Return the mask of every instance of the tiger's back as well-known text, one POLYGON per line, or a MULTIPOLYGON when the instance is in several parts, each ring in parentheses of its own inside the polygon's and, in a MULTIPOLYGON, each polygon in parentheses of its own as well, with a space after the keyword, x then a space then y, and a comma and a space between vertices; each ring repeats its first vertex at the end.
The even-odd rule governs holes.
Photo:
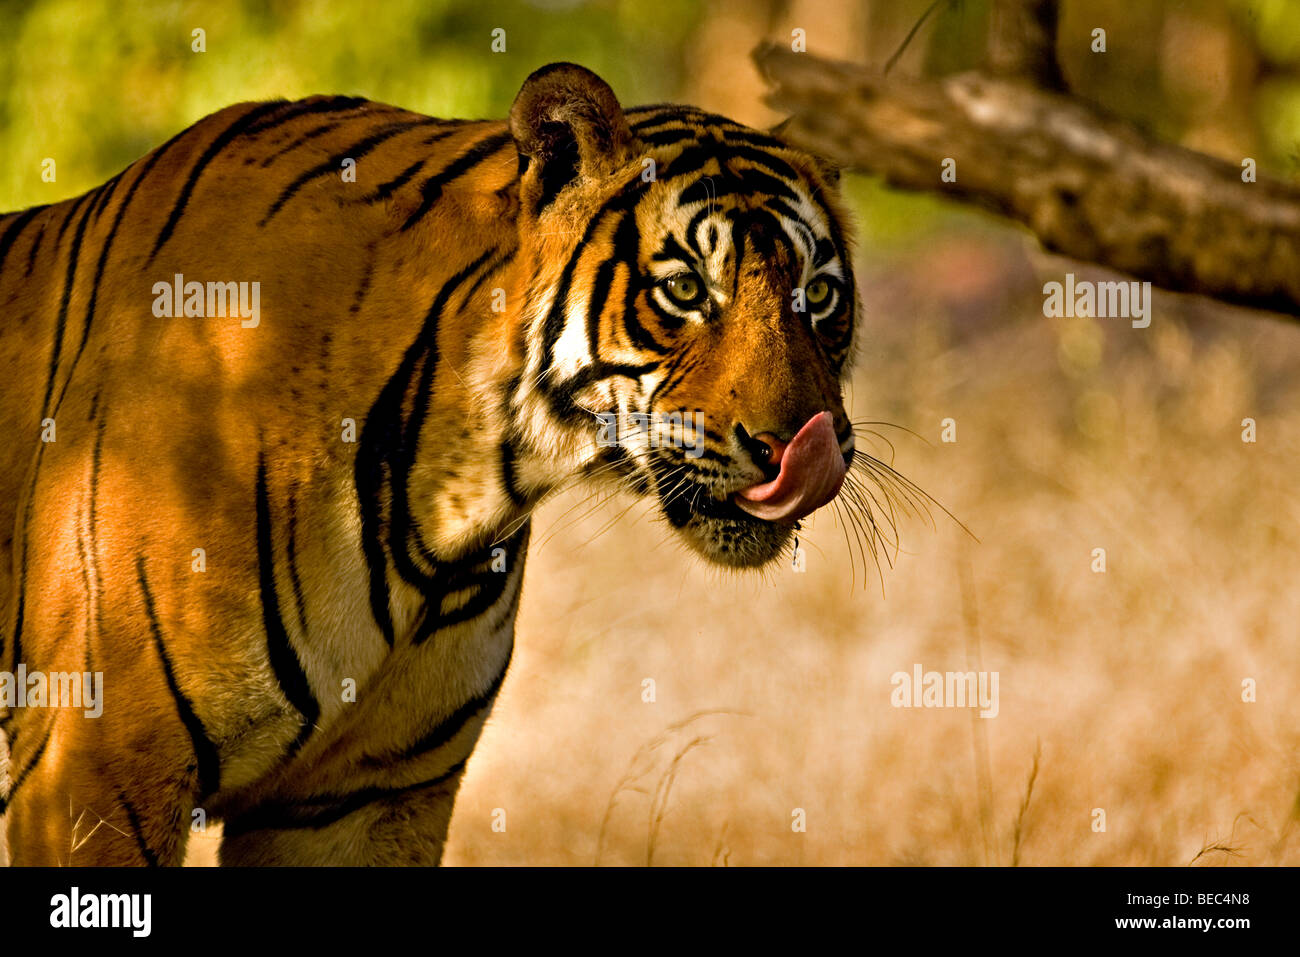
POLYGON ((226 819, 223 860, 242 863, 427 862, 439 859, 456 787, 509 663, 531 508, 566 477, 621 471, 634 491, 658 490, 669 522, 722 555, 776 550, 789 532, 733 508, 731 492, 777 474, 754 451, 798 444, 824 408, 832 458, 853 445, 836 384, 851 331, 851 282, 838 225, 813 164, 779 142, 732 126, 712 137, 744 163, 735 210, 711 193, 697 216, 689 186, 713 168, 690 149, 714 120, 664 107, 641 114, 637 140, 607 86, 577 67, 530 77, 508 123, 445 121, 344 97, 233 106, 197 123, 99 188, 73 200, 0 218, 0 298, 11 318, 0 344, 11 378, 0 391, 0 413, 16 451, 0 468, 3 529, 3 671, 104 677, 100 715, 24 702, 0 711, 9 746, 7 837, 19 863, 179 863, 187 824, 210 815, 226 819), (751 408, 750 427, 699 431, 717 444, 690 502, 681 502, 682 469, 596 443, 587 410, 663 400, 670 407, 726 402, 751 408), (712 224, 710 269, 731 277, 730 311, 752 319, 706 331, 690 355, 663 348, 684 322, 636 272, 661 260, 657 221, 678 222, 663 197, 676 198, 683 229, 712 224), (839 284, 838 312, 793 328, 769 326, 798 264, 839 284), (673 193, 640 175, 643 154, 681 172, 673 193), (745 191, 776 193, 782 210, 759 215, 745 191), (760 387, 752 372, 764 349, 783 358, 760 387), (740 374, 729 394, 720 360, 740 374))

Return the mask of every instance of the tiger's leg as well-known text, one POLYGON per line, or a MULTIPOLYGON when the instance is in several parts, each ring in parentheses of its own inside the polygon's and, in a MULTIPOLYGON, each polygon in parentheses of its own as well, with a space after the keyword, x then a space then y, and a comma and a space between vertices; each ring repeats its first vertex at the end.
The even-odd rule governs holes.
POLYGON ((47 708, 26 710, 10 727, 10 784, 6 825, 10 863, 17 866, 179 865, 183 858, 192 783, 193 758, 176 746, 180 743, 157 715, 129 712, 133 706, 119 698, 121 718, 107 707, 99 718, 87 718, 81 709, 47 708), (156 728, 144 728, 151 720, 160 722, 156 728))
MULTIPOLYGON (((18 865, 178 865, 182 861, 193 798, 208 762, 200 759, 188 727, 173 665, 164 653, 150 608, 153 596, 143 596, 132 577, 108 574, 124 563, 105 548, 94 548, 87 511, 76 508, 34 508, 26 530, 31 543, 16 586, 10 628, 14 669, 44 678, 45 700, 26 694, 24 707, 11 708, 7 728, 10 744, 7 840, 11 863, 18 865), (74 677, 82 684, 78 700, 54 692, 55 675, 63 686, 74 677)), ((107 524, 102 517, 96 530, 104 537, 107 524)))
POLYGON ((356 699, 315 730, 295 756, 277 771, 240 792, 226 793, 216 811, 225 821, 220 856, 222 865, 437 865, 441 860, 455 801, 465 769, 509 670, 527 539, 526 525, 512 541, 518 560, 495 566, 469 563, 477 578, 447 568, 447 578, 470 586, 456 593, 463 598, 438 618, 440 626, 423 641, 413 632, 399 637, 378 668, 356 690, 356 699))
POLYGON ((513 600, 509 622, 499 625, 495 665, 481 676, 481 687, 432 724, 419 719, 417 707, 393 712, 391 700, 418 701, 413 692, 420 679, 421 649, 409 647, 394 652, 376 686, 387 689, 386 676, 394 680, 393 699, 386 694, 369 695, 332 728, 310 742, 280 774, 223 808, 224 828, 220 856, 222 865, 437 865, 441 860, 455 801, 464 771, 504 680, 513 642, 513 600), (383 745, 374 740, 376 726, 395 730, 383 745))
MULTIPOLYGON (((329 733, 311 741, 280 773, 221 810, 224 823, 219 862, 224 866, 317 865, 365 866, 438 865, 441 860, 457 794, 466 767, 505 676, 508 654, 486 689, 470 698, 437 724, 408 739, 410 746, 375 760, 369 733, 377 719, 400 725, 402 720, 388 712, 381 696, 374 696, 382 709, 371 714, 362 705, 329 733)), ((403 668, 399 651, 395 670, 411 674, 414 669, 403 668)))
POLYGON ((441 860, 455 799, 463 773, 463 764, 442 776, 406 787, 362 789, 348 794, 322 795, 316 802, 291 805, 265 804, 226 821, 219 859, 223 866, 311 865, 372 866, 436 866, 441 860))

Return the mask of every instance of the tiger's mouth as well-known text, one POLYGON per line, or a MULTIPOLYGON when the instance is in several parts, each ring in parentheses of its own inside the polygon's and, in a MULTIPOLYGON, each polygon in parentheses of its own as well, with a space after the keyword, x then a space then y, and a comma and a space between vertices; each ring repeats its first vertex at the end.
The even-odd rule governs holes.
POLYGON ((710 486, 687 478, 658 491, 660 510, 670 525, 691 549, 715 564, 743 568, 759 567, 776 559, 799 527, 799 523, 778 523, 748 514, 735 503, 734 496, 718 498, 710 486))
POLYGON ((679 488, 668 498, 662 501, 663 512, 670 523, 679 528, 683 526, 693 518, 708 520, 716 519, 740 523, 771 524, 767 521, 747 514, 730 498, 716 499, 706 486, 692 482, 687 486, 679 488))
POLYGON ((689 470, 681 457, 662 453, 653 460, 654 486, 664 516, 693 549, 717 564, 744 567, 760 566, 776 558, 807 515, 834 499, 845 479, 851 452, 842 451, 829 411, 813 415, 787 443, 771 436, 764 440, 779 448, 766 447, 768 480, 738 488, 729 463, 720 468, 697 465, 689 470))

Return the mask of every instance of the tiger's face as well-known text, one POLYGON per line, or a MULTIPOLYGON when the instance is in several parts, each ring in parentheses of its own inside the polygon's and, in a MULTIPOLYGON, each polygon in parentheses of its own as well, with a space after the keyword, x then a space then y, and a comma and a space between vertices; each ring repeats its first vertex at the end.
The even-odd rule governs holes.
POLYGON ((510 118, 521 156, 521 248, 532 249, 535 268, 526 296, 531 347, 521 389, 534 388, 545 397, 551 426, 562 420, 567 438, 559 443, 578 471, 654 498, 663 517, 692 549, 720 565, 762 566, 779 555, 801 519, 836 496, 854 452, 853 433, 842 404, 841 386, 853 345, 856 292, 831 177, 812 159, 774 137, 705 113, 681 107, 655 107, 623 113, 606 86, 588 72, 568 66, 539 71, 521 93, 510 118))

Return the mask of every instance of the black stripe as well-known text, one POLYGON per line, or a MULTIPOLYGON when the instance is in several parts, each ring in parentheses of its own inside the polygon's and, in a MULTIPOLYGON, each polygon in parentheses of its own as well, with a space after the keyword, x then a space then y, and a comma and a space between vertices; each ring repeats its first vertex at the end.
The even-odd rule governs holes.
POLYGON ((353 296, 351 304, 348 311, 353 314, 358 314, 372 284, 376 263, 375 245, 372 241, 366 248, 367 259, 361 279, 353 296))
MULTIPOLYGON (((554 348, 563 331, 567 318, 567 308, 569 294, 578 262, 607 215, 628 210, 638 202, 649 184, 639 180, 622 192, 612 197, 592 216, 580 240, 573 250, 561 274, 552 306, 543 325, 541 342, 543 366, 548 369, 555 366, 554 348)), ((541 388, 551 395, 546 377, 542 377, 541 388)))
POLYGON ((436 336, 438 320, 451 296, 497 250, 490 248, 448 280, 441 288, 427 312, 422 328, 367 414, 355 457, 354 480, 362 522, 362 546, 370 577, 370 600, 373 616, 390 647, 395 639, 390 611, 387 573, 389 558, 403 579, 427 591, 431 586, 431 574, 418 568, 410 557, 410 537, 413 527, 407 497, 406 484, 421 426, 426 413, 438 359, 436 336), (419 372, 420 379, 409 419, 403 419, 403 407, 419 372), (388 506, 385 514, 384 489, 388 485, 388 506))
MULTIPOLYGON (((277 129, 292 120, 306 116, 330 113, 343 113, 363 110, 372 104, 363 97, 336 96, 315 100, 300 100, 291 104, 283 111, 251 125, 244 133, 250 137, 268 130, 277 129)), ((278 158, 306 143, 349 122, 354 116, 328 122, 296 137, 262 162, 262 168, 267 168, 278 158)))
MULTIPOLYGON (((561 274, 552 305, 543 324, 541 342, 543 372, 555 367, 556 359, 554 350, 568 321, 569 293, 579 260, 586 251, 597 229, 607 214, 624 209, 621 203, 616 206, 608 204, 600 209, 588 224, 583 236, 571 253, 561 274)), ((547 375, 541 375, 539 385, 544 391, 549 392, 547 375)))
POLYGON ((664 377, 652 392, 647 408, 653 408, 660 394, 667 395, 691 371, 700 363, 701 357, 693 357, 689 354, 684 353, 679 356, 675 372, 668 369, 664 377))
POLYGON ((296 487, 290 491, 288 503, 289 526, 288 533, 287 555, 291 581, 294 595, 300 633, 306 635, 308 630, 307 625, 305 602, 297 562, 296 536, 297 526, 296 487))
POLYGON ((621 261, 627 270, 627 280, 624 292, 622 310, 622 323, 625 334, 634 347, 662 356, 668 354, 670 347, 659 341, 641 322, 635 304, 644 287, 643 282, 639 281, 640 272, 637 268, 641 239, 635 216, 630 214, 623 220, 615 234, 613 258, 621 261))
POLYGON ((151 592, 147 581, 144 555, 139 555, 136 564, 138 583, 144 597, 145 611, 155 648, 162 664, 165 680, 174 700, 179 718, 189 734, 196 758, 198 793, 199 800, 217 791, 220 783, 220 757, 203 724, 196 714, 189 698, 178 685, 173 662, 167 650, 151 592))
POLYGON ((35 261, 41 246, 45 233, 49 218, 47 215, 42 221, 40 230, 37 234, 29 250, 26 267, 24 274, 24 278, 29 278, 32 273, 35 261))
POLYGON ((466 759, 458 762, 437 777, 402 787, 388 788, 373 787, 360 790, 347 795, 325 794, 308 797, 293 803, 261 804, 242 815, 230 818, 224 823, 223 836, 227 838, 245 835, 258 830, 273 830, 320 829, 335 823, 347 816, 378 801, 407 796, 415 792, 445 785, 465 768, 466 759))
POLYGON ((335 120, 321 125, 297 137, 263 160, 260 165, 263 169, 267 168, 277 159, 308 142, 344 125, 345 121, 341 120, 335 120))
POLYGON ((758 131, 732 124, 724 126, 722 133, 725 140, 741 142, 764 149, 791 152, 796 152, 796 148, 778 138, 758 131))
POLYGON ((689 362, 691 353, 687 352, 680 352, 670 357, 661 367, 662 378, 652 391, 645 406, 652 409, 658 406, 659 397, 669 383, 673 381, 684 364, 689 362))
POLYGON ((686 123, 709 124, 725 119, 696 107, 679 104, 658 104, 629 109, 624 112, 628 117, 642 113, 650 113, 647 117, 630 123, 630 128, 639 135, 643 132, 670 123, 686 123))
POLYGON ((421 757, 448 744, 471 719, 493 704, 509 669, 510 658, 507 658, 506 664, 483 692, 471 698, 409 746, 399 751, 377 755, 367 755, 360 760, 361 765, 368 768, 382 768, 421 757))
POLYGON ((700 130, 690 127, 673 127, 665 129, 646 133, 639 133, 638 137, 643 143, 653 146, 667 146, 687 140, 694 140, 699 138, 700 130))
MULTIPOLYGON (((669 234, 665 238, 663 246, 650 257, 654 261, 679 261, 690 262, 694 257, 673 235, 669 234)), ((701 213, 706 215, 710 212, 707 207, 701 213)), ((688 229, 688 242, 690 237, 688 229)), ((701 214, 697 213, 696 218, 701 214)))
POLYGON ((371 152, 382 143, 412 129, 436 123, 434 119, 422 118, 416 121, 401 121, 390 123, 300 174, 287 186, 273 203, 258 225, 263 228, 303 186, 315 179, 336 174, 344 159, 358 160, 371 152))
POLYGON ((421 364, 419 381, 411 406, 411 411, 403 427, 403 452, 397 473, 402 477, 390 489, 392 505, 390 516, 389 552, 395 568, 407 583, 427 589, 436 566, 436 557, 424 543, 418 521, 411 512, 407 479, 413 466, 425 420, 432 403, 432 393, 439 362, 439 350, 437 344, 437 326, 453 294, 496 250, 491 248, 445 285, 436 298, 427 321, 432 322, 428 349, 421 364), (430 571, 419 568, 413 556, 419 556, 430 571))
POLYGON ((440 172, 424 182, 421 187, 422 200, 420 206, 410 215, 401 228, 402 232, 409 229, 427 213, 442 195, 443 189, 453 181, 466 173, 508 144, 513 142, 510 132, 502 132, 490 136, 480 141, 450 163, 440 172))
POLYGON ((834 243, 829 238, 817 239, 814 248, 815 249, 813 263, 815 267, 820 268, 836 257, 837 253, 834 243))
MULTIPOLYGON (((439 594, 429 602, 428 611, 416 632, 413 643, 418 645, 440 630, 464 623, 481 616, 501 601, 511 580, 509 572, 527 542, 529 527, 526 522, 511 538, 489 545, 452 565, 440 566, 440 572, 444 573, 438 583, 439 594), (490 566, 494 560, 492 553, 497 547, 504 550, 507 573, 494 571, 490 566), (447 597, 462 591, 470 593, 458 607, 451 609, 445 608, 447 597)), ((507 602, 513 607, 518 596, 507 602)))
POLYGON ((582 369, 569 379, 564 381, 556 391, 557 395, 570 397, 591 384, 607 378, 623 377, 638 381, 643 376, 655 371, 659 366, 659 361, 654 361, 636 364, 620 363, 610 363, 600 360, 582 369))
MULTIPOLYGON (((103 582, 98 563, 97 524, 97 506, 100 474, 102 463, 102 449, 106 420, 101 419, 98 424, 95 447, 92 457, 92 471, 88 512, 89 539, 87 546, 89 565, 89 576, 96 589, 96 598, 94 619, 92 623, 96 637, 102 633, 102 603, 99 598, 98 590, 103 582)), ((90 666, 91 656, 91 641, 88 635, 86 652, 87 666, 86 670, 93 673, 94 669, 90 666)), ((99 402, 99 392, 93 397, 91 415, 89 421, 93 421, 99 402)))
POLYGON ((111 249, 120 226, 136 192, 149 173, 161 158, 187 131, 182 131, 160 147, 144 160, 139 174, 132 183, 118 209, 112 225, 101 249, 92 283, 80 342, 54 410, 56 417, 87 343, 95 312, 98 294, 111 249))
POLYGON ((770 173, 789 181, 802 181, 802 177, 798 171, 784 160, 774 155, 770 151, 749 146, 738 146, 728 140, 732 138, 724 132, 724 136, 728 141, 726 145, 726 155, 729 160, 733 158, 742 158, 764 168, 770 173))
POLYGON ((419 159, 392 179, 381 184, 372 194, 367 197, 367 201, 372 202, 388 198, 394 192, 408 182, 419 172, 426 162, 426 159, 419 159))
MULTIPOLYGON (((641 291, 635 281, 636 273, 629 265, 629 276, 624 295, 623 312, 623 325, 628 337, 636 347, 665 357, 670 351, 670 346, 662 343, 647 329, 641 321, 635 306, 635 301, 641 291)), ((655 306, 654 299, 650 299, 651 306, 655 306)), ((679 316, 678 320, 678 326, 682 325, 679 316)))
POLYGON ((481 287, 485 281, 510 264, 514 259, 517 252, 517 247, 512 247, 505 252, 480 273, 465 293, 464 300, 467 303, 471 301, 476 293, 481 287))
POLYGON ((817 241, 815 232, 802 216, 782 199, 770 198, 764 203, 767 209, 787 219, 812 250, 815 258, 817 251, 817 241))
POLYGON ((209 163, 232 141, 257 120, 282 108, 285 101, 276 101, 258 106, 242 115, 213 140, 192 168, 164 226, 161 231, 149 256, 148 263, 153 260, 172 234, 200 177, 209 163))
POLYGON ((851 265, 851 257, 846 254, 846 245, 842 229, 838 220, 822 195, 822 190, 812 192, 811 200, 821 212, 827 226, 833 246, 845 271, 845 287, 850 295, 850 300, 855 299, 851 294, 854 287, 851 265))
POLYGON ((76 216, 77 211, 85 201, 91 198, 91 193, 85 193, 78 197, 73 203, 66 216, 63 217, 58 228, 55 241, 56 245, 61 244, 63 236, 76 216))
POLYGON ((708 138, 683 150, 660 170, 660 179, 670 179, 698 173, 710 163, 717 163, 726 172, 722 163, 723 145, 715 138, 708 138))
POLYGON ((681 191, 678 197, 678 207, 700 202, 714 203, 721 197, 739 195, 748 197, 758 194, 795 201, 796 195, 787 182, 758 168, 733 169, 723 163, 721 172, 701 179, 681 191))
POLYGON ((306 98, 288 103, 283 110, 258 121, 249 126, 244 132, 251 136, 269 130, 278 128, 291 120, 304 116, 335 112, 343 112, 370 105, 370 101, 362 97, 337 95, 328 97, 306 98))
POLYGON ((320 710, 300 661, 290 642, 281 614, 275 579, 271 518, 264 450, 259 455, 256 485, 257 546, 261 603, 270 664, 285 697, 304 717, 301 730, 289 747, 289 755, 295 754, 312 732, 320 710))
MULTIPOLYGON (((11 805, 15 800, 19 789, 26 779, 39 763, 45 754, 52 735, 55 720, 52 716, 46 725, 44 737, 26 766, 13 778, 7 799, 11 805)), ((15 738, 11 734, 9 746, 12 755, 15 738)))
MULTIPOLYGON (((422 158, 412 164, 392 179, 380 185, 375 191, 364 199, 372 203, 386 199, 412 179, 423 169, 427 162, 427 158, 422 158)), ((461 132, 461 128, 457 125, 449 129, 439 131, 432 134, 420 142, 424 145, 429 145, 461 132)), ((448 122, 439 120, 440 123, 448 122)))
MULTIPOLYGON (((698 238, 699 228, 705 218, 712 216, 714 211, 707 205, 698 210, 692 217, 684 231, 685 240, 698 258, 705 259, 708 254, 703 248, 698 238)), ((710 222, 711 239, 716 233, 716 226, 710 222)))
POLYGON ((75 540, 82 582, 85 593, 84 671, 93 674, 91 649, 92 636, 94 631, 95 588, 92 582, 90 565, 91 560, 81 529, 82 517, 79 509, 74 523, 76 527, 75 540))
POLYGON ((421 141, 423 144, 428 145, 445 138, 453 133, 458 132, 466 126, 477 124, 484 122, 480 120, 454 119, 438 119, 437 122, 453 128, 445 132, 435 132, 421 141))
POLYGON ((122 170, 94 191, 96 200, 92 208, 92 214, 96 222, 103 210, 111 200, 117 185, 126 170, 122 170))
POLYGON ((159 863, 156 855, 149 847, 144 837, 141 823, 133 807, 123 791, 119 789, 118 794, 119 802, 125 810, 128 820, 139 849, 148 867, 158 867, 159 863))
POLYGON ((28 223, 42 210, 48 209, 47 204, 31 208, 19 214, 13 219, 0 237, 0 270, 1 270, 11 248, 28 223))
POLYGON ((43 454, 46 443, 38 441, 36 461, 31 484, 29 488, 23 514, 22 533, 22 545, 20 550, 17 606, 12 644, 12 657, 14 662, 20 662, 22 658, 22 634, 25 622, 25 596, 28 565, 28 551, 29 533, 43 454))
POLYGON ((624 213, 614 229, 613 254, 600 263, 588 292, 586 308, 587 336, 589 354, 594 358, 601 354, 601 322, 618 266, 635 264, 639 245, 639 235, 635 229, 635 217, 630 213, 624 213), (632 231, 628 232, 628 225, 632 224, 632 231))
MULTIPOLYGON (((62 348, 67 316, 80 257, 80 249, 88 222, 91 207, 87 206, 80 219, 69 254, 68 263, 60 300, 60 306, 57 319, 44 400, 42 404, 42 417, 46 417, 50 410, 50 403, 62 348)), ((88 198, 90 194, 85 194, 78 202, 78 206, 88 198)))
MULTIPOLYGON (((433 570, 438 560, 424 542, 419 523, 410 510, 406 478, 415 464, 415 454, 428 412, 432 405, 432 394, 439 363, 439 350, 437 344, 437 327, 453 293, 474 273, 481 279, 493 268, 493 264, 483 265, 484 261, 497 250, 491 248, 442 288, 432 308, 432 329, 428 350, 421 365, 419 382, 411 406, 412 410, 403 427, 405 453, 402 457, 400 473, 404 478, 391 489, 392 505, 389 548, 396 568, 406 581, 427 588, 432 578, 417 568, 411 555, 416 554, 433 570)), ((468 301, 467 293, 461 300, 462 311, 468 301)))
POLYGON ((500 458, 502 477, 502 485, 513 503, 521 507, 527 504, 527 496, 520 491, 516 483, 514 464, 515 456, 515 449, 508 439, 502 441, 500 447, 500 458))

